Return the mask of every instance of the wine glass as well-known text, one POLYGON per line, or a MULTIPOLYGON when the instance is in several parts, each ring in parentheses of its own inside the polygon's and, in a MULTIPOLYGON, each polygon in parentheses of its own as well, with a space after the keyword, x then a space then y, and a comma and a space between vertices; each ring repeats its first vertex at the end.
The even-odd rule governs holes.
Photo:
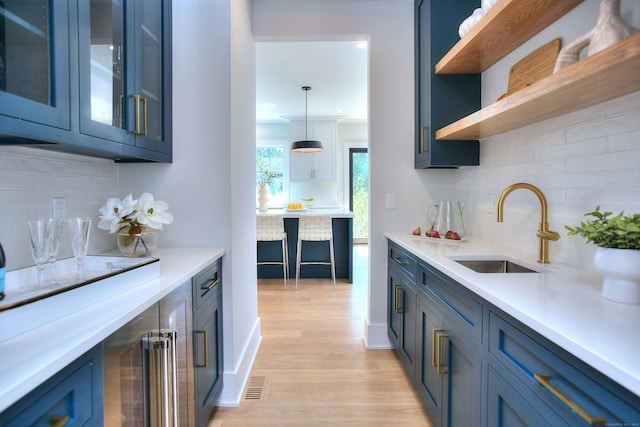
POLYGON ((51 283, 53 286, 56 282, 56 260, 60 242, 60 237, 63 223, 62 220, 50 218, 47 225, 48 227, 48 240, 49 248, 48 253, 49 271, 51 279, 51 283))
POLYGON ((31 250, 33 259, 36 264, 38 281, 39 285, 43 287, 46 285, 44 272, 46 263, 49 256, 49 246, 47 220, 45 219, 38 219, 40 220, 28 221, 28 226, 30 237, 31 250))
POLYGON ((82 280, 84 275, 84 260, 87 254, 90 230, 92 220, 87 217, 76 217, 67 219, 70 232, 73 252, 77 262, 77 278, 82 280))

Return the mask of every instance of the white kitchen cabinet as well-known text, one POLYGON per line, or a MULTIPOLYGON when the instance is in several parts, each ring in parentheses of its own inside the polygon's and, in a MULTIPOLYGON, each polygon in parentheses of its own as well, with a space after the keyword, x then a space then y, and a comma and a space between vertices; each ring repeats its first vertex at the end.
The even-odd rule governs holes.
POLYGON ((336 142, 337 124, 335 120, 309 120, 305 127, 305 120, 291 120, 289 124, 290 140, 291 142, 304 139, 319 140, 323 144, 324 151, 316 153, 299 153, 291 152, 290 157, 290 181, 336 181, 336 142))

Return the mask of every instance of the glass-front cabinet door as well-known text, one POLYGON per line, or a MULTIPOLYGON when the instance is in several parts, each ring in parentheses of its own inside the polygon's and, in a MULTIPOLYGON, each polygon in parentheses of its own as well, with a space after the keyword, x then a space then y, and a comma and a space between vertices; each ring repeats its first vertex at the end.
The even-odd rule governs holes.
POLYGON ((170 92, 167 88, 170 83, 170 2, 160 0, 129 1, 119 0, 89 0, 78 2, 79 25, 80 128, 82 133, 160 152, 170 152, 170 92))
POLYGON ((0 114, 7 116, 68 130, 70 126, 70 121, 68 9, 67 0, 0 0, 0 114))

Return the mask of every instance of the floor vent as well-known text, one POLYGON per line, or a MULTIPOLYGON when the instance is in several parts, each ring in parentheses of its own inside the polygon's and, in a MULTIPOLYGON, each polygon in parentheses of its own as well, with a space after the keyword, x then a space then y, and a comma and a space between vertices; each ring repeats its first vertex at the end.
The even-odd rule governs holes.
POLYGON ((266 381, 266 376, 255 376, 250 378, 249 383, 246 390, 245 396, 245 400, 262 400, 264 392, 266 381))

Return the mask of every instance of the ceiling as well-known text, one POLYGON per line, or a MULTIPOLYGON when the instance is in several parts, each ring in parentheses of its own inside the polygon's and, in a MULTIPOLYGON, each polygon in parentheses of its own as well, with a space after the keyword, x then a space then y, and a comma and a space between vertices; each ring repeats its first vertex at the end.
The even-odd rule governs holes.
POLYGON ((301 117, 305 115, 305 93, 301 86, 311 86, 308 96, 308 116, 340 116, 347 120, 366 120, 368 116, 368 48, 357 47, 356 41, 292 41, 290 42, 256 42, 256 120, 271 120, 294 116, 301 117))

